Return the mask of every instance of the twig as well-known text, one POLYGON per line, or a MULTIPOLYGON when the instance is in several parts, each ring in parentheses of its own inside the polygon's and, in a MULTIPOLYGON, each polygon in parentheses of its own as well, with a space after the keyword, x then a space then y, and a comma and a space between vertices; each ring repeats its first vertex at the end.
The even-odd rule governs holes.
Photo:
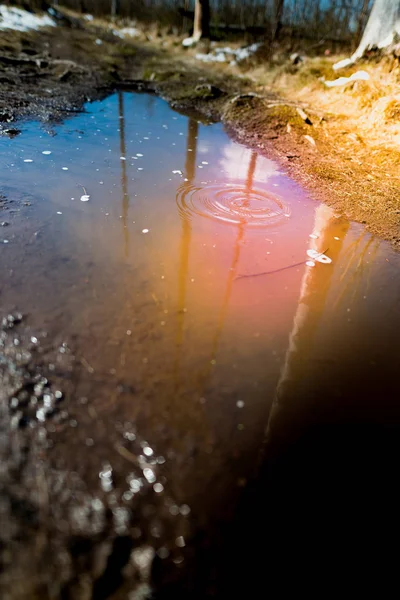
MULTIPOLYGON (((307 260, 304 260, 304 261, 283 267, 273 270, 254 274, 240 275, 235 278, 235 281, 246 278, 257 277, 273 274, 286 270, 299 266, 306 264, 307 260)), ((327 253, 329 249, 328 247, 326 250, 318 254, 318 256, 321 256, 327 253)))

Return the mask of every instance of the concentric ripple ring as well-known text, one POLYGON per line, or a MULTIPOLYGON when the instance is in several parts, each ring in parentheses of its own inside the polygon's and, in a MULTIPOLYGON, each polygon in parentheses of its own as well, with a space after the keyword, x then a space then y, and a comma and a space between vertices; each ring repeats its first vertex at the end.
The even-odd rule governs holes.
POLYGON ((212 219, 216 219, 231 224, 243 224, 253 227, 268 227, 284 220, 290 216, 291 212, 289 207, 277 196, 267 191, 255 188, 249 188, 244 185, 226 185, 220 184, 200 186, 186 183, 178 187, 176 200, 180 214, 183 218, 191 219, 196 215, 212 219))

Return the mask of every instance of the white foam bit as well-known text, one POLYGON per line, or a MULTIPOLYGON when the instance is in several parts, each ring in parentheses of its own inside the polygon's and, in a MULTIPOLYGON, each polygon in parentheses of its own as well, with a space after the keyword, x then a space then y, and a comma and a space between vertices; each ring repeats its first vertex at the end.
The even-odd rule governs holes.
POLYGON ((147 234, 149 231, 149 229, 143 229, 142 232, 143 234, 147 234))
POLYGON ((4 6, 6 5, 0 5, 0 30, 12 29, 12 30, 24 32, 30 30, 36 30, 42 27, 49 26, 55 26, 55 22, 47 15, 40 15, 34 14, 19 8, 4 6))
POLYGON ((51 155, 52 153, 51 151, 45 150, 47 151, 42 151, 42 154, 45 155, 51 155))
POLYGON ((316 234, 313 233, 308 236, 313 239, 317 239, 320 237, 318 236, 320 235, 316 234))
POLYGON ((86 194, 85 194, 81 196, 80 200, 83 202, 88 202, 90 198, 90 195, 86 194))
POLYGON ((183 172, 180 170, 173 170, 172 173, 174 174, 183 175, 183 172))
POLYGON ((31 163, 34 161, 31 159, 24 159, 24 162, 27 163, 31 163))
POLYGON ((307 260, 305 264, 309 267, 315 267, 316 263, 314 261, 310 260, 308 262, 307 260))
POLYGON ((68 167, 62 167, 62 170, 67 171, 69 170, 68 167))

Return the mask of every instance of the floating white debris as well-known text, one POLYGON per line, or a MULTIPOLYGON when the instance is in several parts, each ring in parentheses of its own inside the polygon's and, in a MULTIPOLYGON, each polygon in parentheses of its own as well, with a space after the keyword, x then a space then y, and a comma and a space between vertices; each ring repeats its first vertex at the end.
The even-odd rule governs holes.
POLYGON ((202 161, 202 165, 207 165, 210 164, 206 161, 202 161))
POLYGON ((62 170, 67 171, 70 169, 67 167, 62 167, 62 170))
POLYGON ((314 261, 310 260, 308 262, 307 260, 305 264, 309 267, 315 267, 316 263, 314 261))
POLYGON ((23 163, 24 162, 27 163, 31 163, 34 161, 31 159, 24 159, 23 163))
POLYGON ((308 236, 313 239, 317 239, 320 237, 318 236, 320 235, 316 234, 313 233, 308 236))
POLYGON ((322 253, 319 253, 317 250, 313 249, 308 249, 307 251, 307 255, 313 260, 319 262, 323 264, 328 264, 332 263, 332 261, 329 257, 322 253))
POLYGON ((48 26, 55 26, 55 22, 47 15, 40 16, 19 8, 13 8, 2 5, 0 5, 0 30, 10 29, 23 32, 32 29, 36 30, 41 27, 48 26))
POLYGON ((172 173, 174 174, 183 175, 183 172, 180 170, 173 170, 172 173))
POLYGON ((50 155, 53 153, 50 151, 46 150, 41 152, 43 153, 41 154, 46 155, 50 155))
POLYGON ((90 198, 90 195, 86 194, 85 194, 81 196, 80 200, 83 202, 88 202, 90 198))
POLYGON ((125 161, 126 161, 126 158, 122 156, 121 155, 120 160, 125 161))
POLYGON ((149 231, 149 229, 144 229, 143 228, 142 233, 147 234, 149 231))
POLYGON ((58 216, 59 215, 62 215, 62 212, 61 211, 57 211, 58 216))
POLYGON ((370 79, 370 75, 365 71, 360 70, 353 74, 349 77, 341 77, 335 80, 331 81, 324 81, 325 85, 330 88, 335 87, 339 87, 345 85, 354 81, 367 81, 370 79))
POLYGON ((340 241, 340 238, 336 236, 333 238, 338 241, 339 239, 340 241))
POLYGON ((139 157, 143 157, 143 154, 139 153, 137 153, 136 156, 139 157))

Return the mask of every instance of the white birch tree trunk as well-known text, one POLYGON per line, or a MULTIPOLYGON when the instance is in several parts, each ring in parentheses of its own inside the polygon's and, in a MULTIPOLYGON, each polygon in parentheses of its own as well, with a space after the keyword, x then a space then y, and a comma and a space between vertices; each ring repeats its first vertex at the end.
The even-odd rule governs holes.
POLYGON ((355 53, 353 54, 352 59, 354 61, 363 56, 364 52, 369 49, 374 47, 379 48, 384 48, 390 45, 393 41, 396 34, 400 36, 400 0, 375 0, 363 35, 360 43, 355 53))

